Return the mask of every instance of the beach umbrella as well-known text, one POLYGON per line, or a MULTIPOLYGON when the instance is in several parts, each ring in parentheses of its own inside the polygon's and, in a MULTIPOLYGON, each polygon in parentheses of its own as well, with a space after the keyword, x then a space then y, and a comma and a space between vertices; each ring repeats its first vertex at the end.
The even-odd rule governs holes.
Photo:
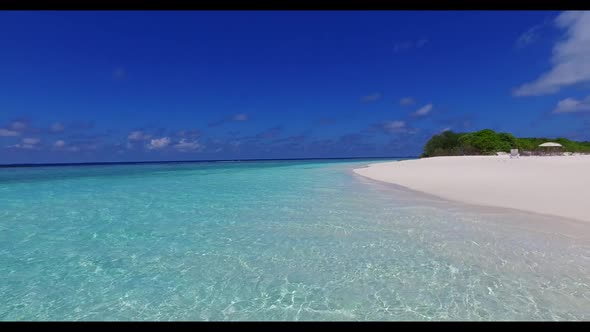
POLYGON ((561 144, 554 142, 546 142, 541 144, 540 143, 539 147, 549 152, 560 152, 560 150, 563 146, 561 144))
POLYGON ((562 147, 562 145, 558 143, 554 142, 545 142, 547 143, 543 143, 538 146, 540 147, 562 147))

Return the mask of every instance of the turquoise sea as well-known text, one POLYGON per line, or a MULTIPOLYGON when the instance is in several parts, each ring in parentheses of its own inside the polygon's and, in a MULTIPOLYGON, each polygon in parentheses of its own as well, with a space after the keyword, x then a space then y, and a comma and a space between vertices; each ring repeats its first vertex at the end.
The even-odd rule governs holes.
POLYGON ((590 234, 587 224, 515 211, 465 206, 359 177, 351 171, 371 161, 357 160, 322 161, 206 162, 202 163, 0 168, 0 320, 263 320, 590 320, 590 234))

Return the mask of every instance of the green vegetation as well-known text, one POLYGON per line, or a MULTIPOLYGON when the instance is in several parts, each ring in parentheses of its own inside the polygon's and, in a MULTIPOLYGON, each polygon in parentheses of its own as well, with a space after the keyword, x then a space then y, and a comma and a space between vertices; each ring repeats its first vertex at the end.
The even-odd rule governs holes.
POLYGON ((498 152, 508 152, 512 149, 518 149, 521 151, 527 151, 534 152, 538 150, 538 145, 550 141, 559 143, 564 147, 564 151, 571 152, 575 152, 590 153, 590 141, 578 142, 563 138, 550 139, 546 138, 517 138, 508 133, 498 133, 489 129, 485 129, 476 132, 458 133, 447 131, 434 136, 426 143, 422 157, 465 155, 492 155, 498 152))

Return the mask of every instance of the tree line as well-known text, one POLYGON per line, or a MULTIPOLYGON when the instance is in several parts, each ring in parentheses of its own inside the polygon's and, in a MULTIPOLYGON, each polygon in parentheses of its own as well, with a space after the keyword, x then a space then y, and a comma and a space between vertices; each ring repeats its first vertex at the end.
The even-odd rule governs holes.
POLYGON ((498 133, 490 129, 485 129, 473 132, 457 133, 450 131, 445 131, 432 137, 425 145, 424 150, 421 157, 447 156, 466 155, 492 155, 498 152, 510 152, 511 149, 518 149, 521 151, 529 151, 533 152, 539 149, 538 145, 548 141, 560 143, 566 152, 573 152, 590 153, 590 141, 577 142, 564 138, 547 139, 549 138, 518 138, 509 133, 502 132, 498 133))

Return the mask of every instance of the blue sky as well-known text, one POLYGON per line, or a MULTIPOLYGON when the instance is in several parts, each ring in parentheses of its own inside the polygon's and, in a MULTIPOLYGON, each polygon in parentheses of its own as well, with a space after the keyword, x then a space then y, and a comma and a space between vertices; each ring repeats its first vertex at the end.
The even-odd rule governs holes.
POLYGON ((590 12, 512 11, 356 11, 233 11, 57 12, 4 12, 0 14, 0 163, 277 158, 392 156, 418 155, 429 136, 444 130, 467 131, 489 128, 522 136, 566 137, 581 140, 590 140, 590 12))

